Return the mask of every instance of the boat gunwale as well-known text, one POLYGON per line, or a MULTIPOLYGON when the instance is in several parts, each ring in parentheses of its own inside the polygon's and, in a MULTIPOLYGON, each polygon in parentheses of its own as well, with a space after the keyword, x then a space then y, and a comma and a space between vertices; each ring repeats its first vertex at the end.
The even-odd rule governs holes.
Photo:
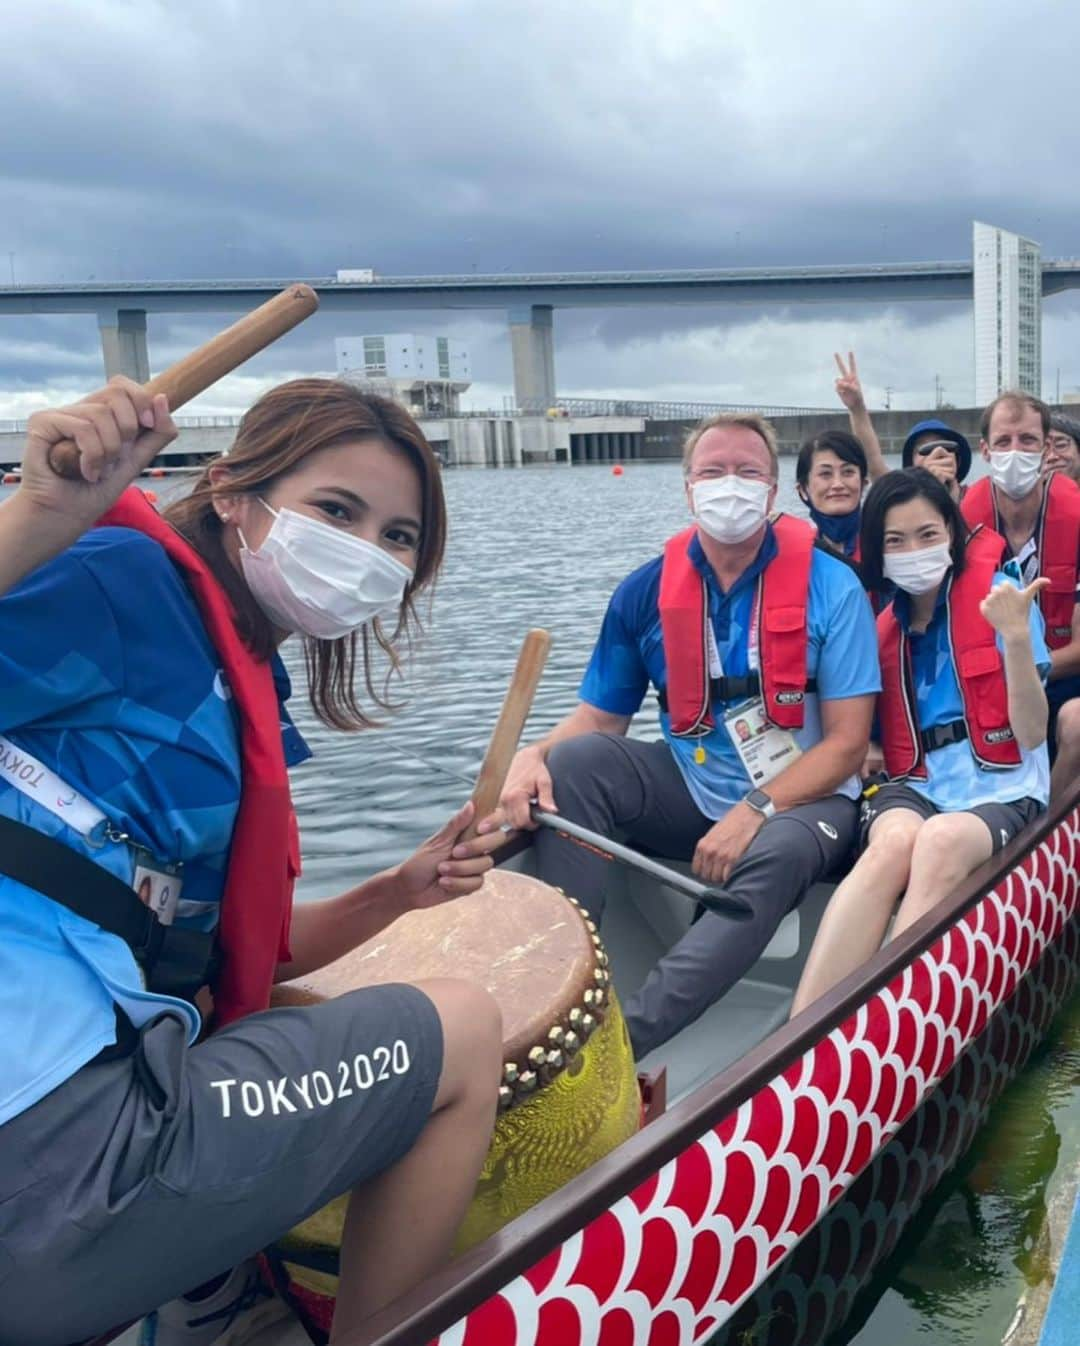
MULTIPOLYGON (((1044 814, 960 883, 952 894, 798 1016, 769 1034, 765 1039, 563 1187, 399 1298, 367 1323, 365 1340, 377 1340, 380 1346, 411 1346, 431 1341, 465 1317, 693 1145, 846 1020, 962 919, 1070 817, 1080 804, 1079 787, 1070 798, 1044 814)), ((532 838, 516 838, 497 853, 497 864, 527 850, 532 838)))

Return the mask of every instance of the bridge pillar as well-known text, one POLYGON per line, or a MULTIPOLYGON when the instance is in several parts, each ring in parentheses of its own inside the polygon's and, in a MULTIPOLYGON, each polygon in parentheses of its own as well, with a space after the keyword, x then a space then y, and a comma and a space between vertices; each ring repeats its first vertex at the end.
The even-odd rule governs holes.
POLYGON ((555 405, 556 395, 553 340, 553 308, 549 305, 528 305, 509 310, 509 319, 513 365, 515 400, 520 409, 542 412, 555 405))
POLYGON ((123 374, 140 383, 146 383, 150 377, 147 338, 146 311, 133 309, 99 310, 98 319, 106 377, 123 374))

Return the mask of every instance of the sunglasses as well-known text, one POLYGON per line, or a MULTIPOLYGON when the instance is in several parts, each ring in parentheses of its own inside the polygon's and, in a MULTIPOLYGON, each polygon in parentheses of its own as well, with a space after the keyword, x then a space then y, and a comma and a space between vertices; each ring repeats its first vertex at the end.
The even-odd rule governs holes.
POLYGON ((945 449, 955 456, 957 452, 957 447, 952 441, 936 441, 920 445, 915 451, 916 457, 927 457, 935 451, 939 449, 945 449))

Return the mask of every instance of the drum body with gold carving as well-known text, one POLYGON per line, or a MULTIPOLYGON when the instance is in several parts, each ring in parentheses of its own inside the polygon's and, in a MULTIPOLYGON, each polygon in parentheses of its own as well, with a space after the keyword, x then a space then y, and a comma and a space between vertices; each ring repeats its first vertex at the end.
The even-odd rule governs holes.
MULTIPOLYGON (((312 1003, 368 985, 452 976, 482 984, 496 997, 502 1011, 504 1060, 499 1117, 474 1198, 458 1236, 458 1252, 478 1242, 583 1171, 636 1131, 640 1123, 640 1105, 630 1043, 595 926, 571 898, 527 875, 495 869, 476 894, 404 916, 366 944, 316 974, 276 988, 274 1004, 312 1003)), ((344 1197, 314 1215, 281 1240, 277 1248, 292 1286, 311 1307, 311 1297, 333 1296, 337 1288, 332 1266, 339 1245, 345 1209, 344 1197)))

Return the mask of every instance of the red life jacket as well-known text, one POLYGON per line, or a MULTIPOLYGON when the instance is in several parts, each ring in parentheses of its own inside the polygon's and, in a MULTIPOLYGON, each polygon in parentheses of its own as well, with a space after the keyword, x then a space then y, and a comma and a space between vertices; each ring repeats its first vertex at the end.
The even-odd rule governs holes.
MULTIPOLYGON (((774 725, 788 729, 802 728, 807 680, 807 602, 815 531, 809 523, 782 514, 771 523, 779 551, 759 577, 753 608, 758 633, 759 663, 766 716, 774 725)), ((666 542, 662 566, 659 605, 666 669, 666 697, 673 736, 700 736, 714 727, 707 641, 709 617, 706 583, 687 553, 697 530, 693 525, 666 542)))
MULTIPOLYGON (((1068 645, 1071 638, 1073 610, 1075 606, 1080 552, 1080 487, 1060 473, 1054 473, 1046 481, 1044 503, 1039 515, 1036 543, 1040 575, 1050 579, 1050 585, 1039 593, 1038 600, 1046 628, 1046 645, 1053 650, 1068 645)), ((961 503, 962 514, 970 526, 981 524, 1004 535, 990 478, 983 478, 968 489, 961 503)))
POLYGON ((965 554, 969 563, 976 559, 985 559, 993 562, 995 570, 1000 571, 1004 563, 1007 546, 1006 540, 991 527, 983 524, 975 524, 966 541, 965 554))
MULTIPOLYGON (((991 544, 967 551, 965 569, 958 578, 950 578, 946 601, 951 660, 964 707, 963 724, 972 753, 979 766, 987 769, 1013 767, 1021 763, 1021 753, 1009 722, 1007 689, 1002 658, 997 648, 995 631, 978 610, 989 590, 1000 559, 991 544)), ((886 771, 890 779, 928 778, 916 702, 909 641, 890 604, 877 618, 882 687, 877 707, 886 771)))
POLYGON ((232 837, 222 899, 218 937, 223 964, 213 990, 216 1027, 267 1007, 277 963, 289 959, 288 934, 294 877, 299 873, 298 831, 291 800, 280 729, 279 706, 269 663, 257 659, 238 636, 231 603, 203 558, 159 515, 138 489, 129 488, 98 524, 136 529, 159 543, 190 587, 212 643, 222 662, 240 722, 242 792, 232 837))

